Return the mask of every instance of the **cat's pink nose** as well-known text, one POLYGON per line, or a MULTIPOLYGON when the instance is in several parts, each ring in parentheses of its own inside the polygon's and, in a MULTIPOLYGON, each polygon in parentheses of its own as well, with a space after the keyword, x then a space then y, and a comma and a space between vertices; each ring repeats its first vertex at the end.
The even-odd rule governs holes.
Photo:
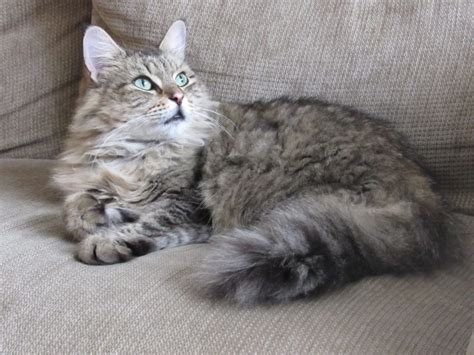
POLYGON ((179 105, 180 105, 182 101, 184 96, 182 92, 180 91, 174 91, 170 93, 169 98, 170 100, 174 101, 179 105))

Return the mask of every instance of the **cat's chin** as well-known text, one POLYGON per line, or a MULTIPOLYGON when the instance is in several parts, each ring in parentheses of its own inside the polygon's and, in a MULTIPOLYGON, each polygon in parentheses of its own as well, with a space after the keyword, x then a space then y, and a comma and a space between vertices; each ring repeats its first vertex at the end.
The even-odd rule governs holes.
POLYGON ((175 115, 165 121, 163 124, 166 125, 173 123, 178 123, 176 122, 184 121, 185 119, 185 117, 182 111, 180 109, 175 115))

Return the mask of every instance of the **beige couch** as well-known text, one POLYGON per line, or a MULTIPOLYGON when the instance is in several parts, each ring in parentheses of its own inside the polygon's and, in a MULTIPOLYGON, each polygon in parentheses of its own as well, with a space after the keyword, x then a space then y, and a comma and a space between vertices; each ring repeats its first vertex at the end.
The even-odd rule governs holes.
POLYGON ((473 328, 474 147, 473 4, 471 0, 381 0, 377 1, 301 0, 228 1, 94 0, 3 0, 0 4, 0 67, 1 73, 0 142, 0 353, 142 352, 153 353, 357 353, 368 354, 422 353, 461 354, 466 351, 473 328), (72 257, 74 245, 64 239, 59 195, 48 186, 49 173, 68 124, 81 77, 81 37, 86 24, 92 21, 105 26, 116 39, 129 46, 150 47, 157 46, 167 27, 177 18, 185 18, 189 29, 189 60, 216 98, 242 101, 286 95, 319 97, 349 105, 385 118, 407 135, 437 179, 440 190, 456 210, 461 221, 456 228, 464 243, 467 259, 453 267, 425 275, 372 277, 316 298, 268 307, 242 308, 201 297, 190 276, 206 252, 207 245, 189 246, 153 253, 124 264, 97 267, 81 264, 72 257))

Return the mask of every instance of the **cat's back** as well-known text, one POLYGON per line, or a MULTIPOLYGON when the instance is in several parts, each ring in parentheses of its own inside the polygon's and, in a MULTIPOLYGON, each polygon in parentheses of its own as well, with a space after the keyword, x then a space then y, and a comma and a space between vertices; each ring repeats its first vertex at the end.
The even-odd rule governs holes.
POLYGON ((225 129, 211 141, 207 149, 209 153, 219 155, 222 160, 232 161, 239 160, 263 161, 277 165, 290 163, 296 159, 312 157, 312 160, 318 159, 330 164, 331 156, 338 156, 343 152, 347 154, 356 152, 368 154, 370 152, 381 155, 390 155, 410 154, 401 136, 392 130, 388 129, 384 122, 348 108, 313 99, 304 99, 292 100, 285 97, 271 101, 240 105, 236 104, 225 104, 220 108, 225 118, 220 121, 225 129))
POLYGON ((210 141, 204 150, 201 188, 207 207, 220 211, 219 216, 224 216, 223 226, 246 221, 250 218, 239 214, 254 210, 248 206, 259 206, 262 210, 273 206, 279 201, 308 189, 327 193, 341 188, 371 201, 391 196, 397 199, 413 193, 407 190, 415 186, 424 191, 429 188, 429 182, 412 158, 412 154, 397 133, 387 128, 383 122, 347 108, 314 100, 299 100, 279 99, 274 101, 240 105, 223 105, 220 110, 226 118, 221 120, 224 130, 210 141))

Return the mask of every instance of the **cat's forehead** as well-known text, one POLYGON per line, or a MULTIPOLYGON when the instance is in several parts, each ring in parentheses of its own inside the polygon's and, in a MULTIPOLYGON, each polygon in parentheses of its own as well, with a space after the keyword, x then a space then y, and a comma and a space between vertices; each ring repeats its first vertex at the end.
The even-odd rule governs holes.
POLYGON ((138 70, 141 71, 145 70, 155 75, 160 75, 172 73, 181 68, 185 66, 185 63, 181 62, 176 58, 168 54, 164 53, 160 51, 154 52, 142 52, 141 51, 137 52, 129 53, 128 58, 128 62, 138 70))

